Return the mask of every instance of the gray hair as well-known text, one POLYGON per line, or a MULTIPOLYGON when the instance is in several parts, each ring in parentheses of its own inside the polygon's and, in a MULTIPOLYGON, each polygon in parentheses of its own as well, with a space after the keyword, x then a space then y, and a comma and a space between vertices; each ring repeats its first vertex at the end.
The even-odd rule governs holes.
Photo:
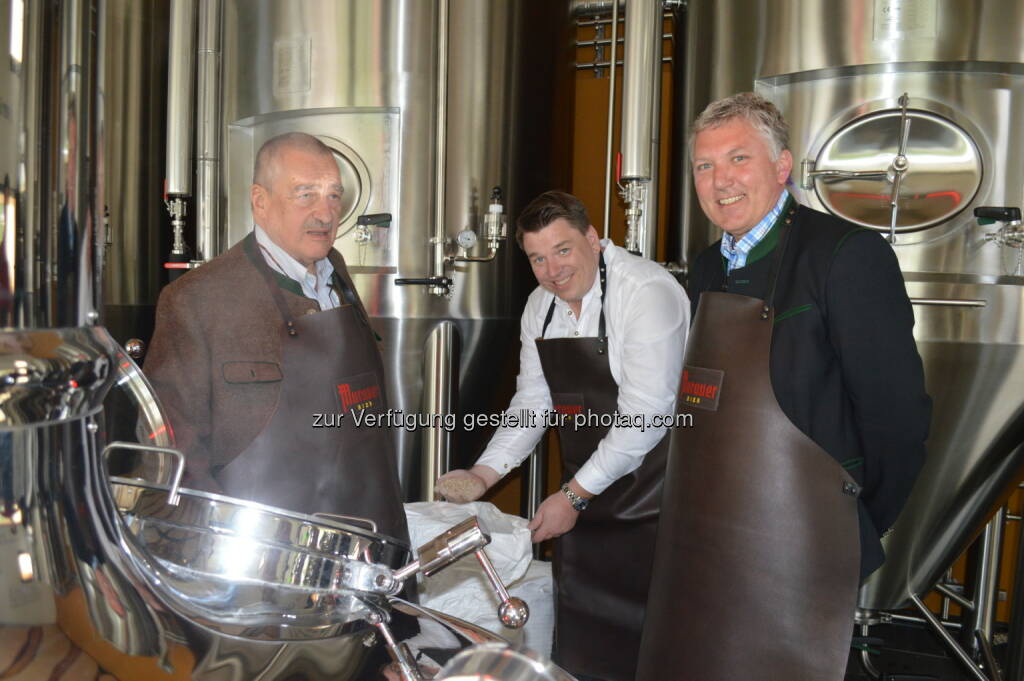
POLYGON ((770 152, 772 161, 776 161, 783 150, 789 147, 789 126, 775 105, 766 99, 752 92, 742 92, 716 101, 707 106, 692 125, 688 139, 689 157, 693 159, 694 141, 698 133, 707 129, 721 126, 736 118, 742 118, 752 126, 763 138, 770 152))
POLYGON ((258 184, 269 190, 274 178, 275 162, 279 154, 286 149, 293 149, 334 158, 333 151, 325 144, 317 138, 306 133, 298 132, 288 132, 276 136, 263 143, 256 156, 253 173, 253 184, 258 184))

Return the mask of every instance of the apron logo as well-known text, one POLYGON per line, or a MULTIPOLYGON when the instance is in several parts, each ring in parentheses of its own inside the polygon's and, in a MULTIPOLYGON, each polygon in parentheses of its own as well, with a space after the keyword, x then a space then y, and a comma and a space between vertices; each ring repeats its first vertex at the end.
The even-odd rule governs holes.
POLYGON ((688 366, 683 371, 679 390, 680 406, 694 407, 712 411, 717 411, 725 371, 688 366))
POLYGON ((552 394, 553 411, 559 414, 571 416, 583 415, 584 409, 584 402, 583 395, 579 393, 574 393, 570 394, 552 394))
POLYGON ((361 411, 376 406, 380 402, 381 392, 374 373, 370 372, 344 379, 342 383, 336 384, 336 394, 340 404, 342 412, 361 411))

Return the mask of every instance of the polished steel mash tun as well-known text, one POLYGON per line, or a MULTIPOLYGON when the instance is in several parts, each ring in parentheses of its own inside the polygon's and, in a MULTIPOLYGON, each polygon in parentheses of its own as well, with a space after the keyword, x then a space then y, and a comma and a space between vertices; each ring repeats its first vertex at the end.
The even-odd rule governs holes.
MULTIPOLYGON (((475 518, 469 518, 421 547, 415 561, 408 546, 376 532, 372 522, 357 518, 306 516, 250 502, 178 487, 185 458, 169 447, 116 442, 100 449, 97 442, 105 430, 103 404, 113 390, 138 404, 138 428, 150 442, 166 440, 166 421, 144 377, 102 327, 6 332, 0 335, 0 380, 6 388, 0 410, 0 453, 11 466, 2 481, 3 519, 19 570, 15 585, 45 607, 47 599, 81 590, 96 632, 126 653, 157 657, 164 668, 171 668, 169 648, 186 640, 198 658, 191 672, 193 679, 217 679, 226 660, 235 660, 239 680, 284 664, 314 665, 338 678, 357 678, 362 662, 376 645, 386 645, 409 681, 420 678, 406 648, 390 631, 393 602, 402 612, 441 623, 467 643, 503 640, 487 631, 395 598, 407 580, 419 573, 433 574, 462 557, 474 553, 492 579, 508 626, 523 626, 529 613, 524 603, 508 596, 483 550, 491 538, 475 518), (110 456, 123 449, 155 460, 171 482, 160 484, 106 475, 110 456)), ((52 608, 34 607, 34 616, 53 617, 52 608)), ((4 610, 9 624, 19 612, 4 610)))

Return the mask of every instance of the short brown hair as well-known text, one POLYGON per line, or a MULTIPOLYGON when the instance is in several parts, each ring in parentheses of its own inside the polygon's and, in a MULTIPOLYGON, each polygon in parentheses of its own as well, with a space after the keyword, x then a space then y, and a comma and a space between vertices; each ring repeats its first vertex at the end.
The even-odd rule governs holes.
POLYGON ((716 128, 738 118, 745 120, 761 135, 770 152, 773 161, 777 160, 783 150, 788 149, 789 143, 789 126, 775 105, 768 100, 752 92, 742 92, 710 103, 692 125, 688 141, 690 160, 693 158, 694 141, 697 134, 709 128, 716 128))
POLYGON ((300 132, 287 132, 276 136, 263 143, 256 155, 253 174, 253 184, 258 184, 269 190, 273 182, 274 164, 278 155, 286 149, 294 149, 327 157, 334 158, 334 153, 327 145, 313 135, 300 132))
POLYGON ((517 218, 516 241, 522 249, 524 234, 538 232, 551 223, 559 219, 564 219, 582 234, 586 234, 591 225, 590 221, 583 203, 573 195, 557 190, 552 190, 543 193, 531 201, 517 218))

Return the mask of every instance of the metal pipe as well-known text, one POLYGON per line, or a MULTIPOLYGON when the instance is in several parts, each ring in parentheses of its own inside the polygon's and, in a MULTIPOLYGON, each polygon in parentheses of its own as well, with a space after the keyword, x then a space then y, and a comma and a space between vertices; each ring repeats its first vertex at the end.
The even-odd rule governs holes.
POLYGON ((196 5, 195 0, 171 0, 168 77, 168 107, 166 143, 167 165, 165 193, 170 196, 178 195, 185 196, 191 195, 192 166, 191 161, 192 145, 193 85, 194 80, 196 5))
POLYGON ((926 621, 960 661, 966 667, 970 670, 972 676, 978 681, 991 681, 981 671, 964 650, 958 645, 956 641, 945 629, 941 623, 921 600, 917 595, 910 594, 910 599, 914 606, 919 610, 926 621))
MULTIPOLYGON (((576 27, 607 26, 613 22, 609 19, 598 19, 596 20, 576 20, 576 27)), ((624 17, 621 17, 617 20, 619 23, 624 22, 624 17)))
POLYGON ((983 299, 950 299, 928 298, 910 298, 911 303, 915 305, 930 306, 974 307, 986 307, 987 301, 983 299))
MULTIPOLYGON (((611 66, 611 61, 596 61, 594 62, 577 63, 575 67, 578 70, 584 70, 598 68, 607 68, 611 66)), ((672 57, 664 56, 661 60, 662 63, 670 63, 673 61, 672 57)), ((623 66, 624 62, 623 60, 617 60, 614 66, 619 67, 623 66)))
MULTIPOLYGON (((953 594, 959 595, 951 588, 955 583, 953 577, 951 566, 946 571, 942 579, 936 587, 942 594, 942 589, 947 589, 953 594)), ((950 619, 951 605, 953 601, 951 595, 944 594, 941 603, 940 617, 945 622, 950 619)), ((973 602, 969 606, 973 609, 973 602)))
MULTIPOLYGON (((928 620, 921 617, 919 617, 890 613, 889 616, 892 622, 900 623, 923 624, 928 624, 928 620)), ((941 625, 949 629, 958 630, 962 629, 962 626, 960 622, 942 622, 941 625)))
MULTIPOLYGON (((608 239, 610 231, 610 218, 612 171, 612 160, 614 121, 614 113, 616 78, 617 71, 614 67, 610 69, 606 138, 606 158, 605 191, 603 217, 603 237, 608 239)), ((618 32, 619 2, 613 3, 611 44, 617 46, 618 32)), ((616 53, 617 47, 611 50, 610 62, 616 62, 616 53)))
POLYGON ((200 0, 197 54, 196 91, 198 119, 197 123, 196 170, 196 244, 195 260, 206 261, 215 256, 219 250, 220 150, 221 146, 220 119, 222 27, 223 7, 222 0, 200 0))
MULTIPOLYGON (((882 676, 879 671, 874 665, 870 658, 870 653, 865 644, 865 647, 860 650, 860 657, 862 666, 870 678, 874 679, 878 679, 882 676)), ((865 638, 869 636, 869 626, 865 624, 860 626, 860 635, 865 638)))
POLYGON ((674 263, 684 274, 688 271, 687 250, 690 228, 689 221, 685 218, 687 197, 692 190, 689 180, 689 159, 686 151, 689 122, 686 113, 686 83, 687 11, 684 5, 672 11, 672 71, 671 136, 674 151, 671 155, 668 186, 668 209, 665 260, 674 263))
POLYGON ((970 600, 950 588, 944 584, 940 583, 935 586, 935 590, 941 594, 947 599, 954 601, 964 609, 968 611, 973 611, 975 608, 975 604, 970 600))
POLYGON ((39 300, 43 272, 39 266, 46 256, 37 252, 45 246, 40 233, 45 231, 44 208, 53 188, 46 180, 50 175, 44 171, 49 151, 47 122, 58 113, 55 106, 42 107, 40 92, 54 80, 54 74, 43 72, 51 61, 43 58, 49 40, 42 39, 45 33, 53 31, 55 21, 43 19, 40 15, 52 9, 37 3, 10 4, 10 30, 0 32, 0 54, 10 55, 10 71, 3 94, 13 116, 6 140, 11 149, 0 157, 0 221, 5 225, 0 234, 0 250, 5 256, 0 262, 0 326, 7 328, 49 327, 46 308, 39 300))
MULTIPOLYGON (((594 39, 596 40, 582 41, 577 40, 574 45, 578 48, 588 47, 607 46, 611 44, 611 39, 594 39)), ((662 40, 670 39, 673 37, 672 33, 665 33, 663 32, 661 36, 662 40)), ((616 44, 620 44, 624 43, 624 38, 619 38, 616 44)))
POLYGON ((1015 566, 1014 585, 1010 607, 1010 615, 1007 650, 1005 659, 1006 663, 1006 678, 1010 681, 1024 681, 1024 523, 1021 523, 1018 532, 1019 540, 1015 566))
POLYGON ((648 225, 652 193, 656 195, 656 189, 652 190, 652 141, 655 137, 656 101, 660 92, 660 55, 662 44, 660 39, 662 16, 659 0, 632 0, 626 27, 624 55, 624 73, 621 133, 621 169, 622 195, 627 205, 626 214, 627 229, 625 243, 626 250, 643 255, 646 247, 645 233, 652 230, 648 225))
POLYGON ((624 9, 626 4, 625 0, 618 0, 618 2, 613 2, 613 0, 570 0, 570 16, 574 17, 599 15, 624 9))
MULTIPOLYGON (((642 257, 655 260, 657 249, 657 239, 659 223, 659 199, 661 132, 662 59, 655 58, 652 63, 652 91, 650 153, 651 163, 649 189, 638 241, 642 257)), ((655 46, 655 57, 661 56, 664 38, 663 25, 659 2, 657 16, 653 24, 651 39, 655 46)))
MULTIPOLYGON (((438 7, 438 28, 437 32, 438 48, 436 99, 435 107, 436 115, 435 152, 434 231, 431 240, 432 253, 430 278, 445 277, 445 251, 446 245, 445 212, 447 122, 447 93, 449 38, 448 34, 449 12, 449 0, 440 0, 438 7)), ((450 293, 450 288, 432 284, 427 290, 432 294, 442 296, 450 293)), ((433 499, 432 494, 424 498, 433 499)))
POLYGON ((654 85, 652 77, 660 54, 661 40, 652 39, 654 35, 660 35, 661 7, 659 0, 631 0, 625 30, 621 146, 622 158, 621 179, 649 180, 651 175, 651 145, 654 99, 654 85))
POLYGON ((973 600, 975 607, 965 616, 970 637, 970 644, 975 651, 979 650, 975 631, 990 642, 997 603, 999 557, 1002 541, 1002 533, 1005 509, 1001 507, 985 527, 980 543, 977 570, 974 582, 973 600))
POLYGON ((526 517, 532 520, 539 506, 544 499, 545 484, 546 480, 547 446, 546 438, 542 438, 534 448, 528 460, 529 464, 527 476, 526 503, 526 517))
POLYGON ((981 631, 975 631, 975 636, 976 644, 978 648, 983 667, 987 670, 993 681, 1003 681, 1003 677, 999 666, 995 658, 990 638, 986 637, 981 631))
POLYGON ((456 398, 459 346, 459 336, 457 328, 452 321, 442 321, 429 333, 424 349, 423 406, 422 411, 431 421, 422 431, 422 460, 421 499, 428 501, 434 499, 434 487, 436 479, 451 468, 451 429, 445 426, 445 417, 453 418, 456 398))
POLYGON ((95 7, 85 0, 67 0, 60 8, 60 65, 58 149, 55 159, 57 184, 55 188, 57 199, 49 224, 53 231, 51 243, 56 245, 56 272, 44 277, 50 287, 51 309, 57 311, 49 326, 66 327, 93 324, 99 320, 96 282, 94 278, 98 261, 95 226, 102 217, 102 207, 96 201, 96 160, 100 150, 96 133, 99 128, 96 103, 98 88, 96 65, 97 49, 94 43, 97 29, 92 23, 95 7))

